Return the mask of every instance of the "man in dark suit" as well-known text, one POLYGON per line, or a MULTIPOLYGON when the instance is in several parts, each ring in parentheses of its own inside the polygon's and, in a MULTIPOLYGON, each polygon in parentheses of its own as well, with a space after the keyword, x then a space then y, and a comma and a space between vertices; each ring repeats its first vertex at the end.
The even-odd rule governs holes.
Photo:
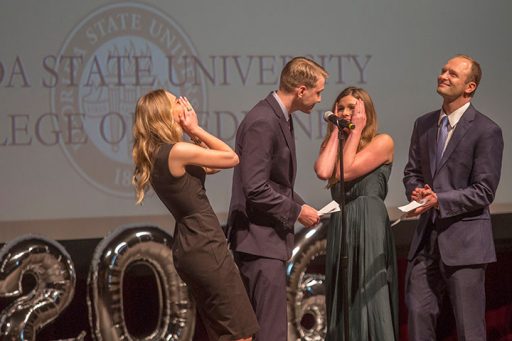
POLYGON ((311 113, 314 105, 320 102, 328 72, 309 58, 297 57, 287 63, 281 72, 279 89, 271 93, 248 112, 237 131, 235 149, 241 161, 234 171, 228 227, 230 243, 260 325, 260 330, 257 334, 255 340, 266 341, 287 341, 286 262, 290 257, 294 242, 294 225, 297 220, 306 227, 315 226, 319 221, 318 211, 307 205, 293 190, 297 168, 292 113, 296 111, 311 113))
POLYGON ((436 340, 436 324, 444 295, 448 293, 454 312, 459 340, 486 340, 485 317, 485 274, 486 264, 496 261, 489 206, 493 201, 500 177, 503 148, 503 139, 500 127, 487 117, 476 110, 470 102, 478 86, 481 76, 480 65, 467 55, 457 55, 448 61, 438 77, 437 91, 443 99, 442 109, 424 115, 417 119, 414 125, 409 153, 409 160, 405 168, 403 180, 408 198, 417 201, 424 200, 427 204, 416 209, 413 214, 421 214, 411 245, 408 257, 409 262, 406 278, 406 301, 409 312, 408 328, 410 340, 436 340))

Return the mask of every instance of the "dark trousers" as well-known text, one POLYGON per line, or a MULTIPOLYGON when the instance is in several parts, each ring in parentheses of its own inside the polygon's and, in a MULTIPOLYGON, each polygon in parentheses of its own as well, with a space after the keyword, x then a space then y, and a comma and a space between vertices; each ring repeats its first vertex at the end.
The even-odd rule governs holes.
POLYGON ((430 231, 424 239, 424 246, 413 260, 409 262, 406 279, 406 301, 408 308, 408 328, 410 341, 423 340, 436 340, 436 331, 437 319, 441 310, 441 304, 445 295, 449 295, 455 317, 458 340, 486 340, 485 313, 485 274, 486 264, 459 266, 448 266, 442 262, 437 243, 437 233, 431 226, 430 231))
POLYGON ((286 263, 282 260, 267 258, 235 252, 235 259, 240 271, 241 276, 247 290, 249 298, 255 311, 260 328, 259 332, 255 336, 254 341, 287 341, 287 309, 286 286, 286 263))

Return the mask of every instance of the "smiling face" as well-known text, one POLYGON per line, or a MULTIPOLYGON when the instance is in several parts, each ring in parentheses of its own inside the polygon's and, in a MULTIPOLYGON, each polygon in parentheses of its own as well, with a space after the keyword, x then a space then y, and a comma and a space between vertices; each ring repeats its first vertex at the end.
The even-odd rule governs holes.
POLYGON ((470 97, 470 95, 476 88, 476 84, 474 81, 470 81, 471 69, 472 66, 470 61, 462 57, 457 57, 450 59, 442 69, 437 79, 437 92, 446 100, 450 100, 452 101, 458 98, 466 97, 470 97))
POLYGON ((354 111, 357 101, 357 99, 351 95, 348 95, 343 97, 338 101, 337 106, 337 110, 336 115, 346 120, 351 121, 352 115, 354 111))
MULTIPOLYGON (((373 102, 367 91, 361 88, 350 86, 341 91, 336 98, 335 103, 337 106, 333 105, 332 110, 339 117, 352 121, 352 116, 358 100, 362 101, 364 105, 364 109, 366 117, 366 123, 361 134, 360 148, 362 148, 374 138, 377 132, 377 116, 373 102)), ((327 140, 334 129, 334 124, 329 123, 325 141, 327 140)))

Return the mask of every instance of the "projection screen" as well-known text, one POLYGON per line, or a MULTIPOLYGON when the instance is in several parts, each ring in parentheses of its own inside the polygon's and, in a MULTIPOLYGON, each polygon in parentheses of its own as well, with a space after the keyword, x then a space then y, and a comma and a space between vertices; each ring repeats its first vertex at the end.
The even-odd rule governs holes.
MULTIPOLYGON (((391 134, 395 143, 395 157, 386 203, 392 216, 396 207, 406 203, 402 180, 413 122, 419 115, 439 108, 442 100, 436 93, 436 78, 442 66, 453 54, 468 54, 480 62, 483 69, 483 78, 473 102, 476 108, 489 116, 503 128, 505 148, 501 183, 493 206, 493 211, 508 210, 512 202, 511 179, 512 160, 510 156, 512 117, 509 112, 512 47, 510 43, 512 3, 506 0, 488 2, 469 0, 439 1, 302 1, 138 1, 122 2, 56 1, 4 1, 0 14, 0 243, 24 233, 40 233, 55 239, 99 238, 121 223, 153 222, 172 230, 172 217, 151 191, 142 206, 135 205, 134 192, 130 181, 133 170, 131 159, 131 127, 136 98, 152 89, 165 88, 191 99, 203 127, 233 146, 237 126, 247 111, 277 86, 282 66, 295 55, 308 56, 324 66, 330 74, 322 101, 311 114, 295 113, 298 165, 296 190, 312 206, 319 208, 332 200, 324 182, 316 178, 313 167, 326 127, 321 114, 330 108, 337 94, 349 84, 367 89, 376 105, 380 132, 391 134)), ((230 200, 232 170, 209 176, 206 185, 208 197, 223 224, 230 200)))

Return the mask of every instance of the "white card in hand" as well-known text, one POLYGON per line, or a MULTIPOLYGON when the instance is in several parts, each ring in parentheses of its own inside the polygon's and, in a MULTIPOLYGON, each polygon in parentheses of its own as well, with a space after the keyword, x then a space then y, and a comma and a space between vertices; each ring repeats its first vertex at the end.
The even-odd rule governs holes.
POLYGON ((340 211, 340 209, 339 204, 335 201, 333 200, 318 211, 319 216, 326 215, 324 214, 332 213, 340 211))
POLYGON ((426 202, 425 200, 421 200, 420 202, 415 201, 411 201, 411 202, 403 206, 398 207, 399 210, 406 213, 411 211, 419 207, 423 206, 426 202))

